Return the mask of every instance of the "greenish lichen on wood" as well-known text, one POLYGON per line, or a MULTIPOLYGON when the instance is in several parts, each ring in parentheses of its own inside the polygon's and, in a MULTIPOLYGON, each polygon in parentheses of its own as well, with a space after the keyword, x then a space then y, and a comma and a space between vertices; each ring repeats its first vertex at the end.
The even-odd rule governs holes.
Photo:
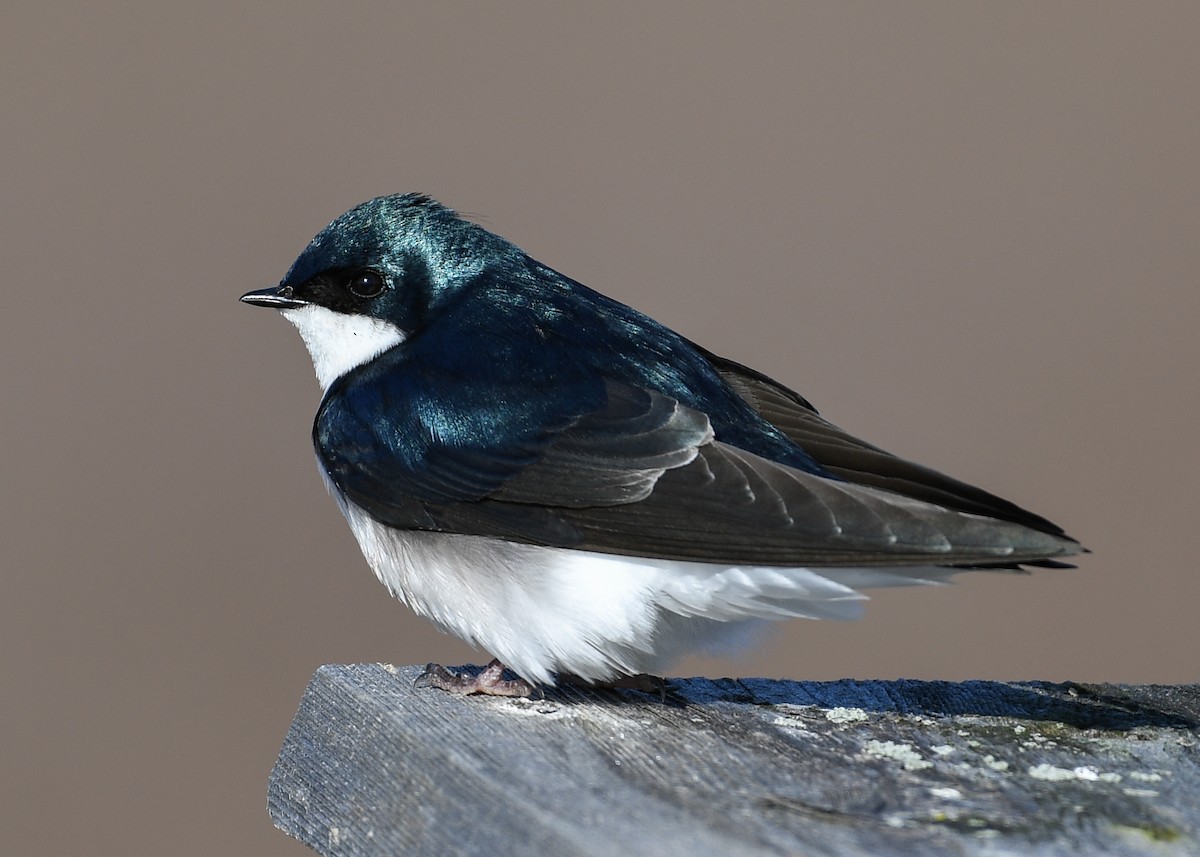
POLYGON ((416 667, 323 666, 311 681, 271 778, 269 806, 277 825, 324 855, 413 854, 503 854, 622 855, 652 850, 656 855, 867 854, 925 855, 1190 854, 1200 852, 1200 688, 984 682, 812 682, 674 679, 667 700, 633 691, 558 690, 536 700, 465 698, 412 687, 416 667))

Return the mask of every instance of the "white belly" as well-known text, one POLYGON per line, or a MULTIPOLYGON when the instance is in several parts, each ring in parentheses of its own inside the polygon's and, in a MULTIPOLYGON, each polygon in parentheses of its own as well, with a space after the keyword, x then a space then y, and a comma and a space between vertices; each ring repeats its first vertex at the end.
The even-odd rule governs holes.
POLYGON ((727 651, 755 640, 764 620, 794 617, 850 619, 860 615, 864 596, 851 587, 937 582, 952 573, 946 569, 865 569, 735 568, 720 565, 638 558, 521 544, 480 536, 397 530, 379 523, 333 490, 369 565, 393 595, 444 630, 489 653, 531 682, 550 683, 554 672, 564 672, 597 682, 638 673, 662 674, 667 666, 691 650, 727 651))

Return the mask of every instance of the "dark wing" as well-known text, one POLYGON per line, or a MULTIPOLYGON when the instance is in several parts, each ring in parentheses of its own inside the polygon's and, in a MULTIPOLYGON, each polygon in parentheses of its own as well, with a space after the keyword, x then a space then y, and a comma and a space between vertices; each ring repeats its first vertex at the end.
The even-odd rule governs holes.
POLYGON ((967 514, 867 486, 829 479, 790 468, 713 440, 706 416, 659 393, 607 381, 603 404, 568 418, 561 414, 497 443, 474 433, 474 446, 423 455, 416 465, 397 452, 389 438, 363 436, 380 421, 323 407, 314 433, 321 461, 340 491, 379 520, 396 527, 488 535, 515 541, 631 555, 740 565, 873 565, 1020 562, 1077 552, 1074 542, 1015 523, 967 514))
POLYGON ((647 498, 664 472, 690 463, 713 435, 706 417, 665 396, 625 384, 596 381, 595 390, 575 388, 569 396, 530 396, 528 389, 497 397, 508 404, 492 408, 477 402, 458 412, 441 397, 425 395, 397 374, 359 382, 326 398, 314 424, 314 444, 322 466, 341 493, 381 521, 400 528, 493 535, 517 541, 578 546, 581 535, 559 512, 575 507, 622 506, 647 498))
POLYGON ((756 371, 708 352, 703 352, 726 382, 765 419, 775 425, 831 473, 847 481, 872 486, 952 509, 1009 521, 1049 534, 1066 537, 1064 531, 1053 523, 1002 498, 924 466, 896 456, 851 435, 826 420, 800 395, 756 371))
POLYGON ((1070 540, 997 519, 962 513, 869 486, 825 478, 797 470, 716 441, 702 446, 691 464, 665 472, 646 499, 624 506, 562 510, 562 516, 582 531, 582 547, 615 553, 733 564, 804 566, 947 565, 1008 565, 1076 553, 1079 547, 1070 540))

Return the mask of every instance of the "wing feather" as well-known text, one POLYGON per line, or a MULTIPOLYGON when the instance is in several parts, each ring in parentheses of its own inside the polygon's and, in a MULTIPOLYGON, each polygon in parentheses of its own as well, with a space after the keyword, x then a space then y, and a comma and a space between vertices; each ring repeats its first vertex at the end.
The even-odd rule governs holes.
POLYGON ((800 395, 756 371, 704 351, 723 379, 761 416, 781 430, 794 442, 801 446, 829 472, 848 481, 869 485, 961 511, 1007 520, 1051 534, 1064 536, 1063 530, 1048 520, 997 496, 932 469, 899 457, 852 435, 826 420, 800 395))
MULTIPOLYGON (((928 501, 929 491, 894 492, 875 472, 861 473, 834 455, 836 479, 809 473, 715 440, 707 416, 662 393, 606 380, 601 388, 577 399, 587 405, 579 414, 557 406, 505 436, 463 430, 460 443, 423 447, 418 458, 408 436, 379 434, 381 426, 396 426, 398 419, 378 419, 380 409, 402 407, 404 390, 398 384, 348 395, 338 410, 323 407, 314 433, 319 457, 339 491, 378 520, 395 527, 492 536, 512 541, 663 559, 760 566, 870 566, 1020 563, 1073 554, 1081 548, 1050 525, 1031 528, 1019 515, 976 514, 977 507, 995 507, 966 498, 947 505, 928 501)), ((801 398, 747 371, 739 373, 722 364, 751 404, 822 450, 845 449, 856 467, 877 459, 908 475, 917 467, 860 442, 824 422, 801 398)), ((951 480, 915 481, 940 489, 951 480)))

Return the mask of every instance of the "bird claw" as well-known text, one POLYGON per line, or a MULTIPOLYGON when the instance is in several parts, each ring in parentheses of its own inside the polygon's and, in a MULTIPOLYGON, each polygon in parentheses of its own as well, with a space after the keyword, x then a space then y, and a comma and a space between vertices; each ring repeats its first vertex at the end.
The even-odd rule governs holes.
POLYGON ((522 679, 503 679, 505 667, 498 659, 494 659, 475 676, 452 673, 441 665, 430 663, 414 682, 414 687, 432 687, 459 695, 479 694, 509 697, 529 697, 534 691, 533 685, 522 679))

